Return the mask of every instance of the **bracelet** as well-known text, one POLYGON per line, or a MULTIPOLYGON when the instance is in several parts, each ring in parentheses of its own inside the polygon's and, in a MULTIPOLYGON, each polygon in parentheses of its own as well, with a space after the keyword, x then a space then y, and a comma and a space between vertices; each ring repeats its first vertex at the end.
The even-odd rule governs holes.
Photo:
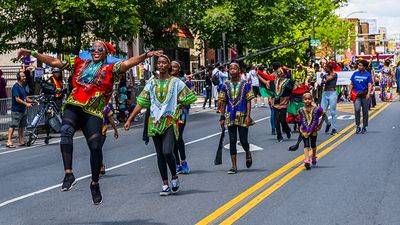
POLYGON ((31 56, 35 56, 36 52, 37 51, 33 50, 31 52, 31 56))
POLYGON ((227 118, 223 115, 220 116, 220 121, 223 121, 221 120, 225 121, 226 119, 227 118))
POLYGON ((148 53, 150 52, 146 51, 145 54, 145 58, 148 58, 148 53))

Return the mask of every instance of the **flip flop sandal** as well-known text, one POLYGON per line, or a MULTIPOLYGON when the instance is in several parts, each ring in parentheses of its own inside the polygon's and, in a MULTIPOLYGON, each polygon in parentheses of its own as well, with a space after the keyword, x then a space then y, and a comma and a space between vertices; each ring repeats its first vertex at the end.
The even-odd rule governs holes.
POLYGON ((10 145, 7 144, 6 147, 9 148, 16 148, 16 146, 12 144, 10 145))

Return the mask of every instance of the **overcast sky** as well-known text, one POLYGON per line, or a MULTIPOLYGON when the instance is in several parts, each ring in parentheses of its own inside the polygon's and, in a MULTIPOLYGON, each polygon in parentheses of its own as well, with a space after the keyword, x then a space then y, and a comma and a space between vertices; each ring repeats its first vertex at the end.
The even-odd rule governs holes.
POLYGON ((356 11, 364 11, 368 13, 356 13, 348 17, 351 18, 378 18, 378 27, 386 27, 389 35, 392 34, 400 33, 400 0, 348 0, 348 5, 342 8, 337 11, 338 15, 343 18, 349 14, 356 11))

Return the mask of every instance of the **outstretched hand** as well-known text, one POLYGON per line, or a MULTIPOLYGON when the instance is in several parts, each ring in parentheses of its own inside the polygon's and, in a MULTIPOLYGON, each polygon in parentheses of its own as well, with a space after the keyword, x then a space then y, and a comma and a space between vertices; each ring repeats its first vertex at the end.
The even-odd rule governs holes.
POLYGON ((147 53, 147 57, 157 56, 161 56, 159 55, 163 54, 163 50, 157 50, 155 51, 151 51, 147 53))
POLYGON ((17 59, 20 59, 25 56, 30 56, 31 54, 31 50, 25 49, 20 49, 17 53, 17 59))

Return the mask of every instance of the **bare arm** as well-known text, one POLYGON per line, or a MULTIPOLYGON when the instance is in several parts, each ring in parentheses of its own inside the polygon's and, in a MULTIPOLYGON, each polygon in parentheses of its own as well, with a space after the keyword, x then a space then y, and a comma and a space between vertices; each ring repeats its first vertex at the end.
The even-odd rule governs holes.
POLYGON ((246 105, 247 110, 246 119, 246 125, 249 126, 251 121, 250 117, 251 113, 251 101, 248 101, 246 105))
POLYGON ((134 119, 140 112, 142 108, 141 107, 139 104, 137 104, 134 109, 131 113, 124 125, 125 130, 129 130, 131 124, 134 119))
MULTIPOLYGON (((36 53, 32 56, 38 59, 40 61, 52 67, 61 68, 65 65, 60 60, 51 56, 42 54, 37 52, 34 52, 36 53)), ((32 50, 24 49, 22 49, 18 51, 17 56, 18 59, 22 58, 24 56, 31 56, 32 50)))
POLYGON ((31 103, 29 103, 26 101, 24 101, 17 96, 15 97, 16 101, 17 102, 24 105, 29 108, 30 106, 31 108, 31 103))
POLYGON ((154 51, 142 54, 141 55, 132 57, 125 61, 121 63, 120 70, 120 72, 124 73, 125 72, 130 68, 142 62, 148 57, 156 56, 160 56, 163 52, 162 50, 157 50, 159 51, 154 51))

